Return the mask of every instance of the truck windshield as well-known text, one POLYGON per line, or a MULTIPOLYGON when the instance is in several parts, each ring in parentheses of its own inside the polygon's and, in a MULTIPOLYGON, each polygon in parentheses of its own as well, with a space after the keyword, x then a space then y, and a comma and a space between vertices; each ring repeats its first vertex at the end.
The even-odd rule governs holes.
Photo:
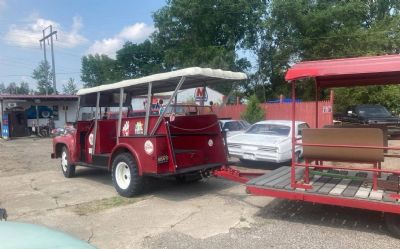
POLYGON ((391 115, 384 106, 360 106, 358 110, 358 115, 362 117, 390 117, 391 115))

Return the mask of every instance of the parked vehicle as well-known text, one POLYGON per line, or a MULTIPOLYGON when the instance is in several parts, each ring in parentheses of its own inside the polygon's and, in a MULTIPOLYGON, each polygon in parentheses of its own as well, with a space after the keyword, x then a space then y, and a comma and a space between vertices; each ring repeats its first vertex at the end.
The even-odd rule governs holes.
POLYGON ((221 130, 225 132, 226 132, 227 137, 238 134, 242 133, 247 130, 250 126, 250 125, 247 121, 241 120, 222 119, 218 122, 220 122, 221 130))
MULTIPOLYGON (((291 136, 292 132, 291 125, 291 121, 285 120, 270 120, 266 121, 262 121, 254 124, 244 133, 232 136, 227 139, 229 154, 242 160, 263 161, 279 163, 290 161, 292 158, 292 145, 291 136)), ((296 121, 296 128, 295 133, 297 138, 301 138, 302 130, 309 127, 307 123, 299 121, 296 121)), ((295 150, 296 160, 302 157, 302 146, 296 146, 295 150)))
POLYGON ((220 168, 227 163, 226 149, 216 114, 199 110, 202 106, 196 106, 194 111, 174 113, 175 111, 188 109, 172 103, 180 89, 203 87, 206 83, 213 84, 244 80, 248 77, 243 73, 201 68, 188 68, 181 70, 149 76, 91 88, 82 89, 78 91, 79 100, 78 119, 75 130, 53 139, 53 149, 52 158, 60 158, 62 171, 65 177, 74 177, 76 165, 104 169, 110 171, 115 189, 121 196, 130 197, 140 193, 145 185, 144 176, 151 176, 162 177, 167 176, 174 176, 180 180, 193 175, 202 176, 209 176, 213 170, 220 168), (151 105, 146 105, 142 115, 130 116, 131 96, 142 96, 147 93, 147 103, 152 103, 153 94, 171 91, 175 90, 162 110, 154 114, 151 110, 151 105), (118 118, 112 119, 106 114, 110 107, 119 107, 119 113, 118 118), (124 112, 128 113, 123 117, 124 112))
POLYGON ((0 224, 0 248, 6 248, 21 249, 32 248, 51 249, 55 248, 62 249, 69 249, 73 248, 80 249, 94 249, 95 247, 87 243, 62 232, 38 225, 18 222, 2 221, 0 224))
POLYGON ((343 122, 344 123, 372 124, 393 125, 400 125, 400 118, 392 115, 384 106, 380 105, 365 104, 363 105, 357 105, 348 107, 345 114, 336 114, 335 119, 343 122))

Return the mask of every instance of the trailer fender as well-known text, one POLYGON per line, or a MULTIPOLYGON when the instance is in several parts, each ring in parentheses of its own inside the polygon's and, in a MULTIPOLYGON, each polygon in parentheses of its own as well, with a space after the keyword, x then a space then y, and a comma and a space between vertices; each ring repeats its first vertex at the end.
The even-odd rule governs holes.
POLYGON ((119 153, 128 152, 132 154, 132 155, 135 159, 138 166, 139 175, 142 175, 142 167, 140 159, 138 154, 133 147, 128 144, 122 143, 120 143, 112 150, 111 155, 109 159, 108 168, 111 172, 112 168, 112 163, 114 159, 119 153))

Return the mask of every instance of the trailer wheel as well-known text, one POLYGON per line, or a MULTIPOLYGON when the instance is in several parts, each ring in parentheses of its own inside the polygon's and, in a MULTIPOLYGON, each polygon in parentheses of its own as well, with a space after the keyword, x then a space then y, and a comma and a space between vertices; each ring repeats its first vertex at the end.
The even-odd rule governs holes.
POLYGON ((139 175, 137 164, 135 160, 130 153, 122 153, 117 155, 113 161, 112 168, 112 178, 113 184, 115 188, 120 195, 124 197, 131 197, 140 194, 143 190, 144 181, 142 176, 139 175))
POLYGON ((400 215, 396 214, 386 213, 385 215, 385 219, 386 225, 390 233, 397 238, 399 238, 400 240, 400 215))
POLYGON ((66 178, 70 178, 74 176, 75 176, 75 165, 71 165, 68 153, 67 148, 66 146, 63 146, 61 154, 61 168, 63 173, 66 178))

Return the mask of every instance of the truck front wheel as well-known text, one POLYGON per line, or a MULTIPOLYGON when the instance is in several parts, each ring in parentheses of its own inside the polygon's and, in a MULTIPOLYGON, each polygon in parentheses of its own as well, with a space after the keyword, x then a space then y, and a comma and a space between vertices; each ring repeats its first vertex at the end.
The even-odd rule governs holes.
POLYGON ((75 165, 71 165, 68 153, 67 148, 65 145, 62 149, 61 154, 61 168, 63 173, 66 178, 70 178, 74 176, 75 176, 75 165))
POLYGON ((112 176, 113 184, 115 188, 120 195, 124 197, 131 197, 139 194, 142 192, 144 183, 143 177, 139 175, 138 167, 136 162, 130 153, 122 153, 117 155, 113 161, 112 168, 112 176))

